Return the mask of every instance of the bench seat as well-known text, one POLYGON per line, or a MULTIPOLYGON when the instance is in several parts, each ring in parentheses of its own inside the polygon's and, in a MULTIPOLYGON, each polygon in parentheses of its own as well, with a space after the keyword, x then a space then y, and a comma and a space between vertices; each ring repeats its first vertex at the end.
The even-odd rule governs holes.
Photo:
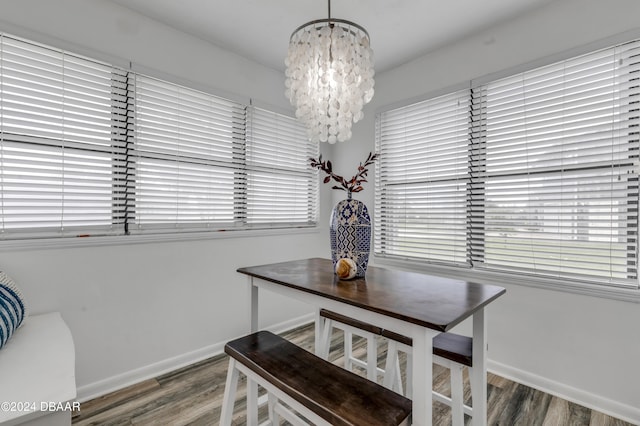
MULTIPOLYGON (((331 327, 352 331, 356 329, 357 334, 367 339, 367 361, 356 360, 352 363, 367 369, 369 375, 372 370, 383 375, 383 385, 410 398, 412 397, 412 338, 324 309, 320 309, 319 314, 320 319, 324 319, 321 327, 322 337, 319 352, 324 358, 328 358, 331 327), (387 356, 384 369, 377 368, 376 358, 371 356, 372 352, 377 355, 375 335, 379 335, 388 339, 387 356), (398 351, 407 353, 406 376, 406 387, 402 384, 398 351), (360 329, 363 333, 357 333, 360 329)), ((452 408, 452 425, 459 426, 464 425, 464 414, 473 415, 472 407, 464 404, 463 391, 463 380, 462 369, 468 366, 471 387, 475 386, 471 379, 471 372, 473 365, 473 338, 448 332, 439 334, 433 338, 432 343, 433 362, 450 370, 451 392, 451 397, 432 391, 434 401, 440 402, 452 408)), ((345 331, 345 355, 347 351, 347 336, 345 331)), ((351 364, 344 363, 349 369, 351 364)))
POLYGON ((59 312, 28 316, 5 347, 0 350, 0 402, 16 403, 15 410, 10 411, 0 410, 0 425, 7 426, 20 424, 34 426, 70 425, 72 412, 69 407, 78 407, 77 403, 71 403, 76 397, 75 368, 75 351, 72 336, 59 312))
MULTIPOLYGON (((433 354, 469 367, 473 367, 473 358, 472 354, 473 338, 448 332, 442 333, 433 338, 433 354)), ((412 339, 408 337, 387 330, 383 330, 382 335, 387 338, 404 344, 408 346, 412 346, 412 339)))
MULTIPOLYGON (((411 412, 412 404, 410 400, 384 387, 324 360, 281 337, 267 331, 261 331, 227 343, 224 350, 231 358, 241 365, 245 366, 258 376, 257 383, 269 390, 270 385, 280 391, 278 399, 288 404, 297 403, 309 410, 327 423, 333 425, 399 425, 407 422, 411 412)), ((225 403, 229 398, 227 391, 235 393, 235 385, 225 391, 225 403)), ((230 374, 233 367, 230 362, 230 374)))
MULTIPOLYGON (((442 333, 433 338, 433 354, 469 367, 472 367, 473 358, 472 354, 473 338, 448 332, 442 333)), ((412 339, 405 336, 356 319, 345 316, 326 309, 320 309, 320 316, 324 318, 356 328, 376 335, 380 335, 386 338, 403 344, 407 346, 412 346, 412 339)))

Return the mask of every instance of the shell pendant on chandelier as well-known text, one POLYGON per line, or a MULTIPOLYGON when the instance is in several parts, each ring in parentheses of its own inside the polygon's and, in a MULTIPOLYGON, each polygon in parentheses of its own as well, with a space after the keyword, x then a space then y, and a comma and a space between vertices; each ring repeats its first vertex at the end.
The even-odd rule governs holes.
POLYGON ((306 127, 309 139, 314 142, 327 142, 332 143, 345 141, 351 138, 351 125, 363 118, 362 107, 372 99, 374 92, 373 52, 370 47, 369 35, 364 28, 350 21, 331 18, 331 8, 329 0, 329 18, 308 22, 294 31, 290 39, 288 55, 285 61, 286 69, 285 94, 295 109, 296 116, 306 127))

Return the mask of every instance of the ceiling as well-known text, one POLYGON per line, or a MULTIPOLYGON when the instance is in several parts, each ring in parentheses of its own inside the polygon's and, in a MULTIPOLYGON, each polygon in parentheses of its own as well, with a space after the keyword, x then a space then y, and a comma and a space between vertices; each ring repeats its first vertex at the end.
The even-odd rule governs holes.
MULTIPOLYGON (((375 56, 375 68, 378 73, 410 61, 430 51, 507 20, 511 19, 556 0, 334 0, 331 5, 331 17, 353 21, 368 30, 375 56)), ((110 0, 149 17, 274 69, 283 70, 289 37, 297 27, 311 20, 327 18, 328 13, 327 2, 322 0, 110 0)))

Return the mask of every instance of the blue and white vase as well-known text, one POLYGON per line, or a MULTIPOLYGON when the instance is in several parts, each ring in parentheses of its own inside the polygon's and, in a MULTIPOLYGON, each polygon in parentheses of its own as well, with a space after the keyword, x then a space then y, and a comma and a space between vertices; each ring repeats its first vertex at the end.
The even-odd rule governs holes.
POLYGON ((334 270, 338 259, 345 258, 353 259, 357 267, 356 277, 364 277, 366 272, 369 258, 371 235, 371 222, 366 205, 360 201, 351 198, 351 193, 348 193, 348 199, 340 201, 333 209, 330 221, 330 236, 331 252, 334 270))

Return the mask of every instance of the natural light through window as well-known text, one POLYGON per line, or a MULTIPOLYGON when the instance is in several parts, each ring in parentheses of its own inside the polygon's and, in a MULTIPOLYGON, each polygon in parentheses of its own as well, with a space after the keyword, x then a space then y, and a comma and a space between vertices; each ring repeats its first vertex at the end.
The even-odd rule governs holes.
POLYGON ((419 260, 469 268, 637 288, 637 262, 640 95, 640 42, 633 41, 453 93, 377 114, 377 148, 382 153, 377 175, 376 212, 376 254, 390 259, 419 260), (445 109, 443 115, 434 115, 433 110, 451 97, 464 106, 465 122, 456 108, 445 109), (461 241, 458 250, 439 251, 441 237, 446 242, 461 241), (449 167, 448 175, 439 172, 441 163, 449 167), (463 129, 453 134, 454 124, 463 125, 463 129))
POLYGON ((317 155, 318 146, 309 142, 302 127, 294 118, 144 75, 0 33, 0 238, 9 239, 171 233, 206 231, 314 227, 317 222, 318 187, 316 173, 306 166, 306 159, 317 155))

